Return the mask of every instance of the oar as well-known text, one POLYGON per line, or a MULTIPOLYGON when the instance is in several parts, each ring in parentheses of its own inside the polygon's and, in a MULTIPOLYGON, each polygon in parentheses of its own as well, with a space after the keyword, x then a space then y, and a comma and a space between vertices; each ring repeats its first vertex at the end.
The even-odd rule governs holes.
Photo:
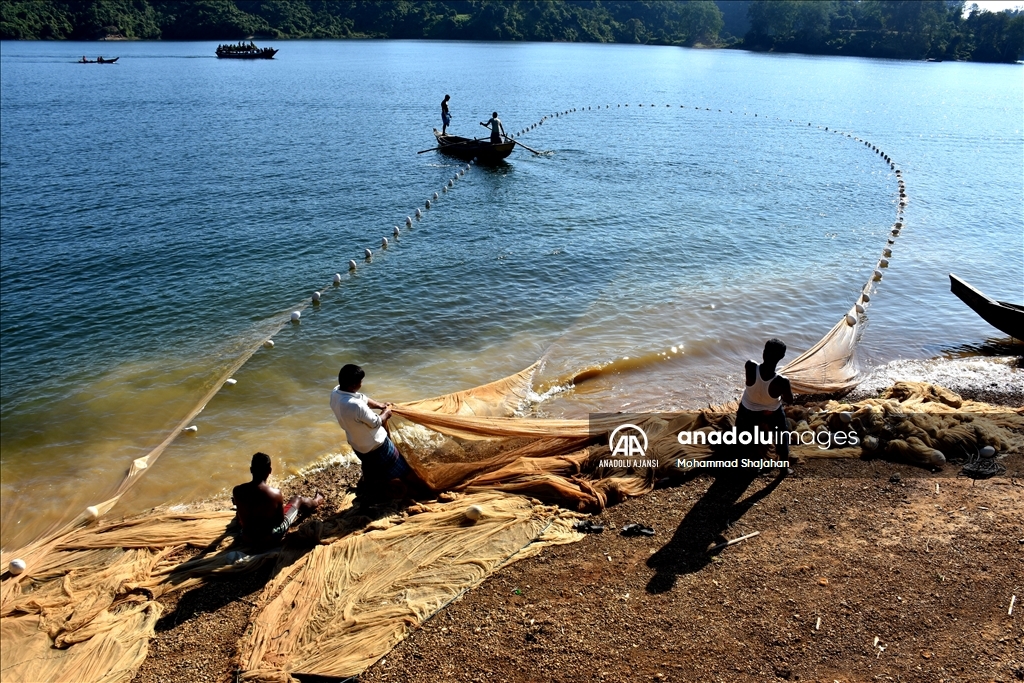
POLYGON ((516 144, 523 147, 524 148, 536 155, 540 155, 544 153, 540 152, 539 152, 525 145, 517 140, 513 139, 512 141, 516 144))
MULTIPOLYGON (((511 139, 512 143, 519 145, 536 155, 540 155, 543 153, 537 151, 514 139, 511 139)), ((510 139, 507 135, 503 137, 507 140, 510 140, 510 139)), ((487 127, 485 123, 480 123, 481 126, 487 127)))

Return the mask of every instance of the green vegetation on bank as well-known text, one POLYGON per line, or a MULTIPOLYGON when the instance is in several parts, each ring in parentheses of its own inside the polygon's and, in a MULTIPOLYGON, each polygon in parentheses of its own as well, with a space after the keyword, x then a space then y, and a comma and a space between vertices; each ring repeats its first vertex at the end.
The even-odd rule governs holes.
POLYGON ((231 40, 253 36, 269 38, 395 38, 636 43, 670 45, 732 46, 760 50, 917 59, 925 58, 1012 62, 1024 56, 1024 12, 964 12, 963 0, 603 0, 233 0, 0 0, 0 39, 100 39, 231 40))
POLYGON ((976 7, 964 18, 964 2, 943 0, 834 0, 830 2, 806 2, 795 0, 757 0, 749 3, 750 28, 744 40, 744 46, 751 49, 893 58, 1013 62, 1024 56, 1024 12, 981 12, 976 7))

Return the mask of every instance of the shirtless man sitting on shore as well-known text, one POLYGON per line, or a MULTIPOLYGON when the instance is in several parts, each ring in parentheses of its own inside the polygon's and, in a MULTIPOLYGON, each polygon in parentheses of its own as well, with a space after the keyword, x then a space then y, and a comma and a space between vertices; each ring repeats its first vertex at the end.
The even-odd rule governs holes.
POLYGON ((252 481, 233 487, 232 500, 236 507, 236 518, 241 527, 243 542, 257 546, 267 546, 280 543, 288 529, 300 515, 308 515, 323 503, 323 496, 319 493, 313 498, 295 496, 285 503, 280 490, 269 486, 267 481, 272 471, 270 456, 258 451, 252 458, 250 469, 252 481))

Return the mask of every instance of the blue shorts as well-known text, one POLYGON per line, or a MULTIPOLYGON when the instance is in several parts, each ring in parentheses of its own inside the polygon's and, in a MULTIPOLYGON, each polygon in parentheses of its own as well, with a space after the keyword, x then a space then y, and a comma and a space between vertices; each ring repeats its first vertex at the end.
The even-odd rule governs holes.
POLYGON ((412 471, 411 469, 388 436, 379 447, 368 453, 364 454, 356 451, 357 455, 362 463, 364 474, 372 478, 381 478, 389 480, 403 477, 412 471))
POLYGON ((449 126, 451 122, 451 117, 450 113, 446 112, 442 112, 442 118, 443 124, 445 127, 449 126))

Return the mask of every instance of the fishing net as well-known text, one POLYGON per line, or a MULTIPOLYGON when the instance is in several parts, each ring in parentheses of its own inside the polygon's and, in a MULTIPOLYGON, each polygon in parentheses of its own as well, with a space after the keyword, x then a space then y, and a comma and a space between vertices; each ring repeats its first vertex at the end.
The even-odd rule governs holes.
POLYGON ((572 529, 571 517, 556 508, 536 505, 526 498, 492 492, 414 507, 406 515, 389 519, 369 533, 353 534, 328 545, 319 545, 269 583, 257 600, 254 617, 240 644, 239 666, 245 681, 294 681, 295 673, 341 678, 359 674, 393 648, 414 627, 505 564, 534 555, 548 545, 571 542, 583 537, 572 529), (467 504, 480 505, 485 512, 480 521, 470 522, 464 514, 467 504))
POLYGON ((836 324, 820 341, 779 371, 790 380, 793 393, 812 394, 839 394, 850 391, 858 384, 860 375, 856 357, 856 349, 864 328, 864 321, 855 309, 851 309, 850 313, 836 324))
MULTIPOLYGON (((272 577, 255 604, 250 626, 239 645, 238 665, 245 680, 290 681, 301 674, 342 677, 358 674, 444 605, 503 566, 552 544, 572 542, 582 536, 571 528, 578 511, 596 511, 619 500, 651 491, 661 476, 680 471, 679 460, 699 460, 715 455, 713 446, 680 444, 677 433, 723 431, 733 427, 735 404, 689 413, 602 416, 591 420, 550 420, 516 417, 514 412, 530 388, 534 367, 503 380, 456 394, 395 406, 391 434, 415 471, 436 493, 437 500, 373 521, 346 496, 337 515, 307 522, 291 533, 285 547, 253 555, 235 544, 231 510, 213 509, 180 513, 162 509, 130 520, 71 525, 17 552, 29 567, 21 576, 4 575, 0 597, 0 674, 4 681, 128 681, 144 660, 160 611, 159 596, 272 564, 272 577), (644 430, 649 440, 643 467, 614 458, 607 434, 626 418, 644 430), (482 506, 484 517, 473 524, 464 516, 467 505, 482 506), (184 562, 184 549, 202 549, 184 562)), ((800 458, 850 458, 873 454, 933 467, 938 455, 976 452, 987 444, 1002 452, 1021 452, 1024 411, 962 400, 951 392, 926 384, 899 383, 880 397, 852 403, 830 401, 786 408, 794 431, 816 433, 824 429, 855 429, 864 447, 821 449, 815 443, 791 449, 800 458)))

